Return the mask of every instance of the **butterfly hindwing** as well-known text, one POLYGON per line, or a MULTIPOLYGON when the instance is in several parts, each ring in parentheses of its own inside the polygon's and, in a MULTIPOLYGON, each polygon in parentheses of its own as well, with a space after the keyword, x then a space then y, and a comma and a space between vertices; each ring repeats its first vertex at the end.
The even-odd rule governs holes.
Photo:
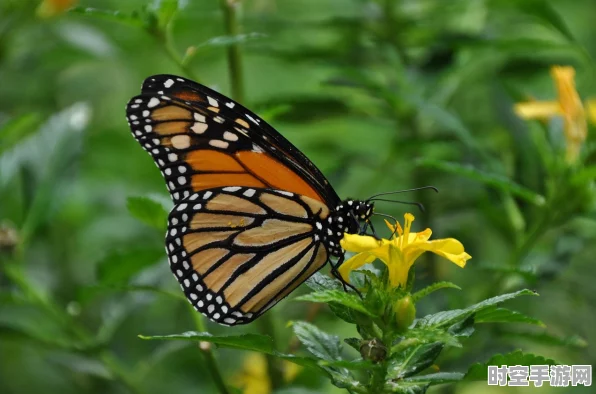
POLYGON ((171 269, 192 305, 199 311, 218 323, 231 325, 248 323, 277 303, 326 263, 328 255, 325 247, 322 243, 321 224, 329 215, 328 209, 317 200, 290 192, 261 188, 229 186, 194 193, 173 208, 169 216, 166 243, 171 269))

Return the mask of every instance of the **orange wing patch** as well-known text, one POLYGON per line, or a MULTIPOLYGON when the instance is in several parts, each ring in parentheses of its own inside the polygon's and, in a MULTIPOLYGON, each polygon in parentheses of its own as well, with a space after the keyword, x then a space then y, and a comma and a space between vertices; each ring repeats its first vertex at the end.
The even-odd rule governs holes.
POLYGON ((267 154, 261 152, 245 151, 236 152, 236 156, 240 161, 251 173, 258 174, 261 179, 273 188, 284 190, 307 196, 314 199, 324 202, 323 198, 306 182, 297 174, 284 165, 267 154))

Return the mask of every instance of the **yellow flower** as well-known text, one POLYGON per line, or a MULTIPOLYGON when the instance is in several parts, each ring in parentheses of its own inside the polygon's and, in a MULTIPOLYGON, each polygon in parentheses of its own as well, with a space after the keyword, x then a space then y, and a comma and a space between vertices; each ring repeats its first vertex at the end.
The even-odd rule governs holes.
POLYGON ((587 132, 586 109, 592 122, 596 123, 596 100, 588 100, 585 107, 582 102, 576 89, 574 77, 575 77, 575 71, 572 67, 566 66, 553 66, 551 69, 551 74, 556 86, 559 100, 542 102, 536 101, 516 104, 514 110, 517 115, 525 119, 539 119, 543 120, 556 116, 563 116, 564 120, 564 129, 566 141, 566 161, 571 164, 576 162, 579 156, 580 150, 587 136, 587 132))
POLYGON ((65 12, 76 4, 79 0, 43 0, 40 4, 37 10, 38 17, 46 18, 56 16, 65 12))
MULTIPOLYGON (((268 375, 266 358, 262 353, 251 353, 245 358, 242 370, 239 374, 235 376, 233 380, 234 384, 242 389, 243 394, 267 394, 271 393, 271 383, 268 375)), ((283 363, 283 370, 284 382, 291 382, 297 375, 301 368, 296 364, 285 361, 283 363)))
POLYGON ((458 240, 451 238, 428 241, 433 231, 429 229, 416 233, 411 231, 411 225, 415 218, 411 213, 406 213, 404 216, 405 220, 403 231, 400 225, 396 222, 397 228, 393 227, 389 222, 385 221, 387 225, 393 233, 398 232, 390 239, 382 239, 378 240, 373 237, 346 233, 340 243, 345 250, 359 253, 343 263, 339 270, 344 280, 349 281, 349 273, 358 268, 373 261, 378 258, 386 265, 389 271, 389 278, 391 286, 395 287, 400 286, 405 287, 409 271, 417 258, 425 252, 429 251, 446 258, 459 266, 463 268, 471 256, 464 251, 464 247, 458 240))

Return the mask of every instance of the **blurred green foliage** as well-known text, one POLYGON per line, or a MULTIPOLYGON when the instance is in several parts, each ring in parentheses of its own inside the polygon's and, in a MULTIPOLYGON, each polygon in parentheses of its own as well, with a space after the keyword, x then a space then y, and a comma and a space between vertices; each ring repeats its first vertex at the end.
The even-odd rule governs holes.
MULTIPOLYGON (((416 229, 431 227, 437 236, 459 238, 473 257, 464 271, 426 255, 416 267, 420 286, 447 279, 463 289, 435 292, 417 305, 418 317, 446 309, 462 308, 490 296, 530 286, 541 295, 511 301, 514 309, 532 316, 544 324, 506 328, 490 324, 481 325, 461 349, 453 347, 440 356, 438 368, 463 372, 473 362, 486 363, 494 353, 509 353, 519 348, 568 364, 596 364, 594 291, 596 216, 593 196, 594 136, 589 134, 580 163, 571 169, 563 160, 564 142, 560 118, 544 122, 525 122, 513 115, 513 103, 530 99, 553 100, 556 94, 548 69, 553 65, 571 65, 577 70, 576 82, 581 98, 596 97, 594 22, 596 4, 591 0, 302 0, 298 1, 238 0, 237 26, 222 1, 194 0, 115 1, 81 0, 74 11, 49 15, 39 11, 39 0, 0 0, 0 365, 0 392, 123 393, 209 393, 217 391, 207 360, 195 346, 179 342, 142 341, 136 335, 161 335, 195 329, 197 324, 172 277, 163 250, 163 212, 171 207, 160 173, 130 135, 124 116, 124 104, 139 91, 143 78, 156 73, 182 74, 237 98, 263 116, 310 157, 328 177, 341 197, 365 198, 377 192, 435 185, 440 194, 425 191, 404 195, 404 199, 422 202, 427 212, 417 214, 416 229)), ((275 349, 296 351, 287 321, 313 318, 316 324, 344 339, 355 334, 325 308, 314 314, 308 303, 289 300, 269 313, 276 333, 275 349)), ((304 368, 280 393, 342 392, 304 368)), ((225 381, 235 381, 244 367, 239 350, 215 350, 225 381)), ((446 393, 501 392, 482 383, 433 388, 446 393)), ((258 323, 229 329, 208 324, 211 333, 233 335, 262 331, 258 323)), ((392 204, 378 205, 379 212, 400 216, 411 207, 392 204)), ((479 317, 487 323, 503 317, 494 309, 479 317)), ((578 386, 573 392, 592 392, 578 386)))

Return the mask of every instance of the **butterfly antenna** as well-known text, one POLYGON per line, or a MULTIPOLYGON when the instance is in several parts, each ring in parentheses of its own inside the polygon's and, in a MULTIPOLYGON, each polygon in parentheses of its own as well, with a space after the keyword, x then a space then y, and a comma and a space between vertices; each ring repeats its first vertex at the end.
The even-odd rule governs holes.
POLYGON ((398 220, 394 217, 390 215, 381 213, 373 213, 373 216, 379 216, 389 218, 393 220, 395 224, 394 229, 394 230, 391 237, 392 237, 396 234, 399 224, 398 220))
POLYGON ((384 192, 376 194, 370 197, 367 201, 370 201, 378 197, 386 195, 400 194, 401 193, 416 191, 429 189, 433 190, 437 193, 439 192, 437 188, 429 185, 430 186, 425 186, 416 188, 401 190, 388 192, 384 192))
POLYGON ((409 205, 413 205, 417 206, 420 210, 421 212, 425 212, 425 209, 423 204, 419 202, 413 202, 397 200, 380 199, 376 198, 377 199, 369 200, 370 201, 381 201, 388 202, 399 203, 409 205))

